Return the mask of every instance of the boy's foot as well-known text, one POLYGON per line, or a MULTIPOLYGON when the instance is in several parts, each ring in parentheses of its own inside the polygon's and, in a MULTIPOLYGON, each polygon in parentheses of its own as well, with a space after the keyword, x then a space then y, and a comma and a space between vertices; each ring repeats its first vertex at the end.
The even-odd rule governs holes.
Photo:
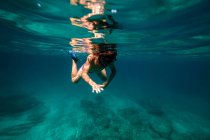
POLYGON ((71 50, 70 49, 69 53, 72 59, 76 62, 79 60, 75 52, 71 50))

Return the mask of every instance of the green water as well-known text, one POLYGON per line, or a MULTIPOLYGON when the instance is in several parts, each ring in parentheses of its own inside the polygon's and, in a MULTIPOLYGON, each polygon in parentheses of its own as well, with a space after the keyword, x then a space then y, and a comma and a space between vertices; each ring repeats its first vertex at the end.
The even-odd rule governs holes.
MULTIPOLYGON (((46 0, 7 0, 0 3, 0 30, 1 34, 0 41, 0 140, 206 140, 210 139, 209 82, 210 84, 209 41, 209 24, 210 16, 208 0, 193 0, 189 1, 171 0, 142 0, 106 1, 105 9, 116 9, 117 13, 105 12, 111 16, 119 23, 119 28, 113 29, 112 33, 106 33, 105 39, 109 43, 116 44, 118 56, 115 63, 117 70, 116 76, 107 88, 99 94, 92 94, 90 86, 81 80, 78 84, 71 83, 71 58, 67 52, 73 48, 68 43, 73 38, 87 38, 93 36, 87 29, 73 26, 69 20, 70 17, 82 17, 91 11, 81 6, 73 6, 66 0, 56 0, 52 1, 46 0)), ((91 74, 92 78, 99 81, 95 74, 91 74)))

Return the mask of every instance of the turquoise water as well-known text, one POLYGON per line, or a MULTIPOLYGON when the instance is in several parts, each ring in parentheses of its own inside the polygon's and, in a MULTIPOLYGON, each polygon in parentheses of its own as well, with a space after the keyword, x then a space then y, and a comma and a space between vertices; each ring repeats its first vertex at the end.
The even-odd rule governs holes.
MULTIPOLYGON (((111 15, 118 24, 118 28, 114 28, 111 33, 105 33, 106 42, 116 44, 118 54, 116 64, 117 72, 116 76, 107 88, 99 94, 92 94, 91 87, 81 80, 78 84, 71 84, 71 58, 67 52, 73 48, 68 44, 72 38, 89 38, 93 36, 87 29, 71 25, 69 17, 82 17, 91 11, 81 6, 73 6, 66 0, 56 0, 52 1, 46 0, 8 0, 0 3, 0 30, 1 34, 0 43, 0 140, 118 140, 210 140, 210 98, 209 94, 210 72, 210 36, 209 32, 210 10, 208 0, 148 0, 132 0, 116 1, 106 0, 105 9, 118 10, 115 14, 108 10, 104 13, 111 15)), ((91 75, 95 79, 95 75, 91 75)))

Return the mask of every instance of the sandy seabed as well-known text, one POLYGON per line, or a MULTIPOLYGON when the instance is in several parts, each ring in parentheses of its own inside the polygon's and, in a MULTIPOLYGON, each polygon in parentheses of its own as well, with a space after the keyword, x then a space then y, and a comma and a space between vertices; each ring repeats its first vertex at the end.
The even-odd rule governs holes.
POLYGON ((137 103, 137 102, 128 98, 112 95, 108 93, 96 95, 91 94, 89 95, 79 96, 80 93, 74 94, 64 93, 65 91, 54 90, 47 94, 43 94, 50 91, 43 91, 43 93, 31 95, 25 92, 19 91, 12 91, 8 94, 3 94, 6 96, 0 96, 0 139, 3 140, 78 140, 158 140, 210 140, 210 125, 209 121, 191 112, 187 112, 182 110, 178 110, 169 106, 157 104, 156 106, 155 101, 149 100, 143 100, 137 103))

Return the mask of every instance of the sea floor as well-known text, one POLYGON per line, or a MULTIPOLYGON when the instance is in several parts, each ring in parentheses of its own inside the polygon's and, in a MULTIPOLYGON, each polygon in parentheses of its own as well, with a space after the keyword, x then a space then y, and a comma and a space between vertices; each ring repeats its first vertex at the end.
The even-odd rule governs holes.
POLYGON ((80 91, 74 92, 62 89, 45 89, 37 91, 37 93, 25 92, 16 90, 14 91, 10 90, 4 91, 5 93, 0 95, 0 139, 3 140, 210 140, 210 122, 208 119, 184 109, 167 104, 162 104, 161 106, 159 99, 145 98, 135 100, 114 94, 108 91, 98 95, 91 94, 80 91))

